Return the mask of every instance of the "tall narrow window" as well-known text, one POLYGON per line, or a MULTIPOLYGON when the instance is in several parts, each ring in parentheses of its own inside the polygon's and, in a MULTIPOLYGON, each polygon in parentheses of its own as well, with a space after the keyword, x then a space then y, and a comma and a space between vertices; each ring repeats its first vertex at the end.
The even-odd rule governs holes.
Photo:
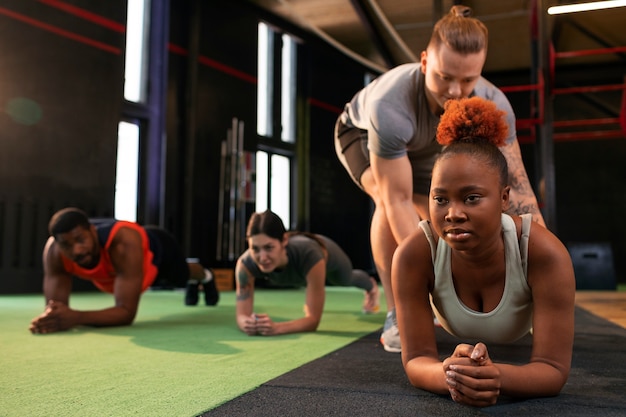
POLYGON ((126 42, 125 65, 125 74, 124 95, 126 100, 133 102, 146 102, 146 79, 148 55, 147 51, 149 27, 148 12, 150 9, 150 0, 128 0, 127 9, 126 42))
POLYGON ((269 208, 269 198, 268 194, 269 184, 269 180, 268 176, 269 170, 268 152, 257 151, 256 156, 256 196, 255 211, 262 212, 269 208))
POLYGON ((291 211, 294 204, 291 187, 293 182, 291 177, 293 170, 297 127, 296 110, 297 84, 297 42, 291 35, 280 32, 275 28, 261 22, 258 26, 258 79, 257 102, 257 132, 259 143, 256 160, 256 211, 272 210, 280 216, 288 229, 291 225, 291 211))
MULTIPOLYGON (((127 7, 125 69, 124 96, 125 100, 136 103, 145 104, 147 100, 147 81, 149 34, 149 16, 151 0, 128 0, 127 7)), ((133 123, 123 121, 118 124, 118 135, 114 208, 115 218, 122 220, 137 221, 139 181, 139 167, 140 131, 139 122, 133 123)), ((125 116, 134 118, 129 113, 125 116)))
POLYGON ((115 195, 115 218, 119 220, 136 221, 137 217, 138 166, 139 156, 139 125, 126 122, 120 122, 118 126, 118 140, 116 170, 115 195))
POLYGON ((261 136, 272 136, 272 118, 273 76, 273 52, 274 46, 273 37, 273 33, 267 25, 261 22, 258 26, 258 67, 257 108, 257 133, 261 136))
POLYGON ((293 38, 286 34, 282 34, 282 52, 281 91, 281 122, 282 126, 281 133, 281 139, 286 142, 295 143, 296 119, 296 44, 293 38))
POLYGON ((290 207, 291 209, 291 195, 290 188, 291 184, 290 177, 290 158, 280 155, 274 154, 271 158, 270 174, 271 188, 271 209, 280 217, 287 228, 291 225, 290 207))

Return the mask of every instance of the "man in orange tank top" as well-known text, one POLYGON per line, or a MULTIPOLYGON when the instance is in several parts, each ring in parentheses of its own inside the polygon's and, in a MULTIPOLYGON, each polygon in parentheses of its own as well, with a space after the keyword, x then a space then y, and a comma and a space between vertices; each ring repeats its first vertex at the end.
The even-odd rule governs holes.
POLYGON ((166 230, 153 226, 141 226, 137 223, 114 220, 93 225, 82 210, 75 208, 65 208, 54 214, 49 223, 50 237, 45 246, 43 254, 44 279, 43 284, 46 306, 45 312, 31 321, 30 331, 38 335, 66 330, 79 325, 102 326, 131 325, 136 315, 141 294, 151 286, 186 287, 185 304, 197 305, 199 285, 203 286, 206 305, 216 305, 220 298, 211 271, 206 269, 195 260, 186 260, 174 238, 166 230), (114 295, 115 305, 101 310, 81 311, 70 308, 69 303, 73 277, 89 280, 100 290, 114 295))

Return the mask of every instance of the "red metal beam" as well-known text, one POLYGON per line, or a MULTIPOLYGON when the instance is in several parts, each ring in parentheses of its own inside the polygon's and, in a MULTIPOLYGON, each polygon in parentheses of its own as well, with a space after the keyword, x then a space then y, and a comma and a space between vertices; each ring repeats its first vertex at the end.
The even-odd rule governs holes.
POLYGON ((555 133, 553 137, 555 141, 563 141, 561 142, 570 141, 590 140, 605 139, 609 139, 624 138, 624 134, 619 129, 614 131, 606 131, 586 132, 564 133, 555 133))
POLYGON ((121 49, 86 37, 46 23, 32 18, 2 7, 0 7, 0 14, 21 22, 68 39, 85 44, 98 49, 118 55, 122 53, 121 49))
POLYGON ((555 58, 569 58, 585 56, 602 54, 619 53, 626 52, 626 46, 621 47, 616 47, 595 49, 574 51, 559 52, 555 52, 554 55, 555 58))
MULTIPOLYGON (((553 134, 553 140, 556 142, 567 142, 589 140, 623 139, 625 136, 623 132, 619 131, 601 131, 599 132, 587 132, 565 133, 557 133, 553 134)), ((537 141, 535 135, 518 135, 518 140, 520 144, 533 144, 537 141)))
POLYGON ((599 119, 573 120, 555 121, 553 124, 554 127, 561 127, 582 126, 605 125, 608 124, 619 124, 619 118, 601 118, 599 119))
POLYGON ((579 93, 596 92, 609 91, 622 90, 626 89, 626 84, 614 84, 612 85, 589 86, 581 87, 557 88, 552 89, 554 94, 564 94, 579 93))

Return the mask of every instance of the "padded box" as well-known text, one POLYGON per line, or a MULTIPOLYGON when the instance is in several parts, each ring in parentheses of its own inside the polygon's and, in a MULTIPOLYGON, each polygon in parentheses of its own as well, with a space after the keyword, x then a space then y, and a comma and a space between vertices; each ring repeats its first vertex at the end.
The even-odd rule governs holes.
POLYGON ((214 273, 216 282, 216 286, 219 292, 226 291, 233 291, 235 287, 234 274, 234 269, 219 268, 221 269, 211 269, 214 273))
POLYGON ((615 290, 617 286, 611 246, 608 242, 572 242, 566 245, 571 256, 576 277, 576 288, 584 290, 615 290))

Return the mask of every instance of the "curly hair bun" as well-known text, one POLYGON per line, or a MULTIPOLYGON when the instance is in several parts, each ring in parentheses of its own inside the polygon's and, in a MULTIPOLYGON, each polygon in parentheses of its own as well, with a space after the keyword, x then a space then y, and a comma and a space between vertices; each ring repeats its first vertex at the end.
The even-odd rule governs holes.
POLYGON ((486 141, 498 146, 504 145, 508 132, 508 126, 505 120, 505 112, 501 110, 491 101, 478 97, 473 97, 454 100, 449 100, 445 103, 444 111, 437 129, 437 141, 442 145, 446 146, 456 142, 473 142, 486 141))
POLYGON ((451 8, 449 13, 454 15, 457 17, 471 17, 472 13, 472 9, 470 7, 462 5, 455 5, 451 8))

